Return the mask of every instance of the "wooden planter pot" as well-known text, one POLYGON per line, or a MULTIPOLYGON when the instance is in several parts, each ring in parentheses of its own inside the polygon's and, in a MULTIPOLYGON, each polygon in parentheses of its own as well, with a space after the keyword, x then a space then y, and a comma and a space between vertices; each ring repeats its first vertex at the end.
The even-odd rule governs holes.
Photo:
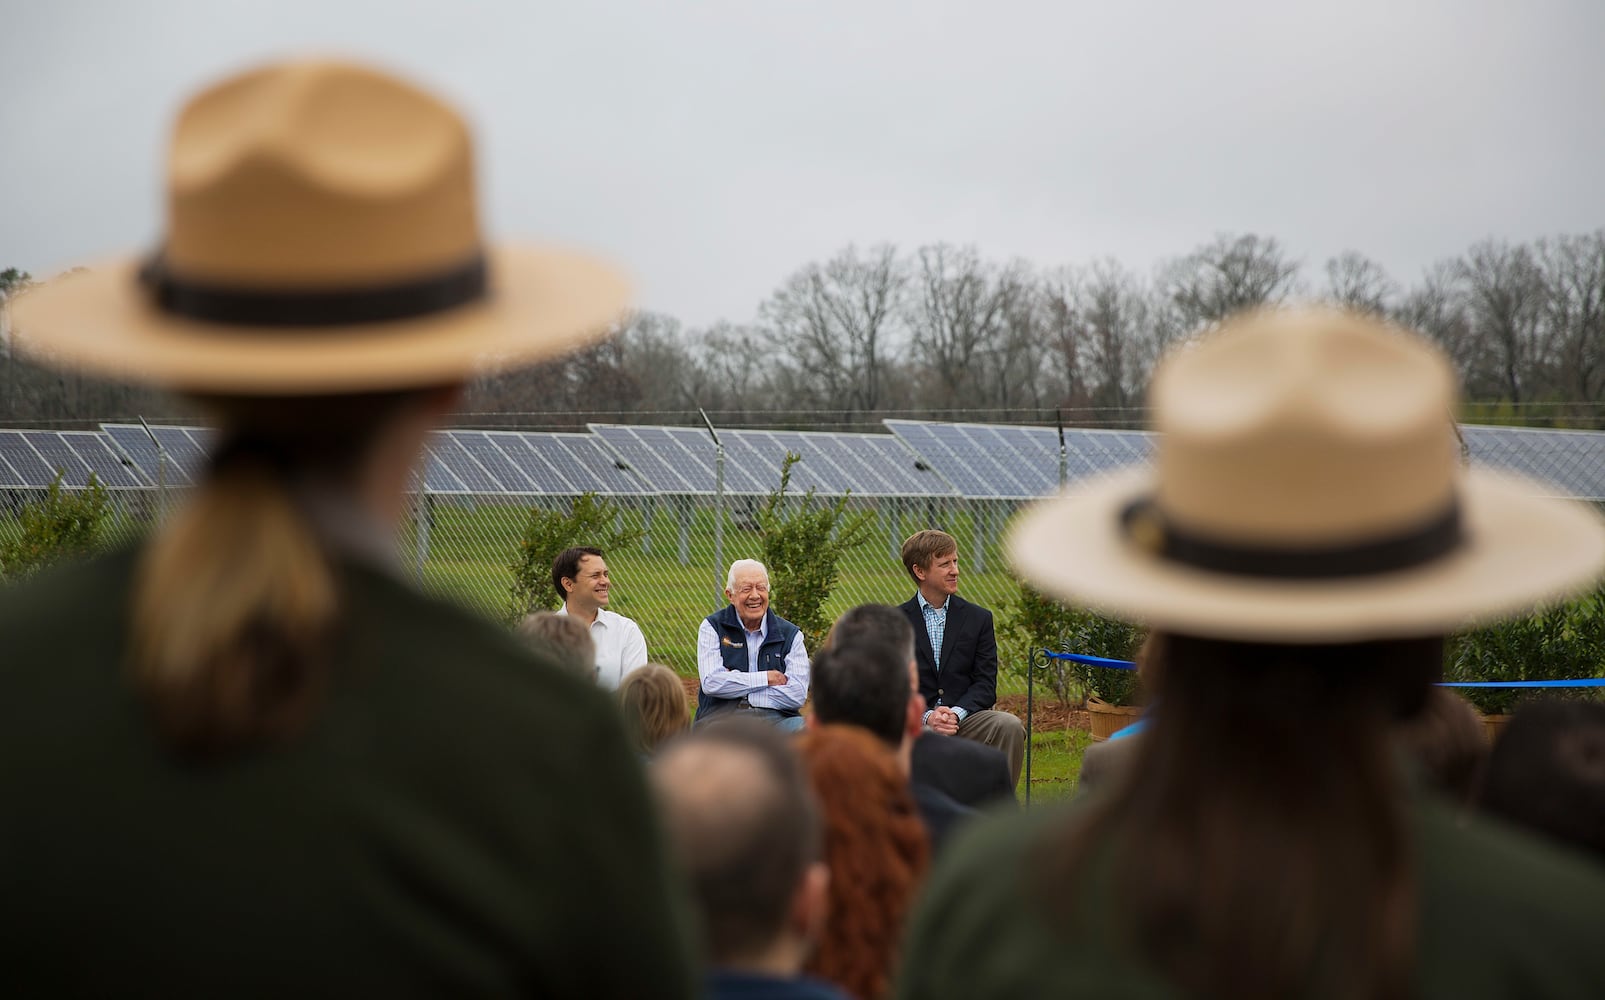
POLYGON ((1496 714, 1492 715, 1481 715, 1481 720, 1487 740, 1491 743, 1495 742, 1511 716, 1507 714, 1496 714))
POLYGON ((1094 696, 1088 699, 1087 704, 1090 720, 1091 737, 1093 741, 1100 742, 1107 741, 1114 732, 1137 721, 1144 710, 1139 706, 1118 706, 1109 704, 1094 696))

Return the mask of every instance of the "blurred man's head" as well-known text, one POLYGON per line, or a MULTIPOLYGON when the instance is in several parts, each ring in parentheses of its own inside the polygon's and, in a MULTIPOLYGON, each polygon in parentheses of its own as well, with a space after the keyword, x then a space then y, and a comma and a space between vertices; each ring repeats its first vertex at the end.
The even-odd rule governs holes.
POLYGON ((572 616, 543 611, 526 616, 515 629, 515 633, 534 651, 549 656, 568 672, 595 681, 597 675, 595 646, 588 627, 572 616))
POLYGON ((1592 854, 1597 859, 1605 861, 1605 703, 1571 701, 1539 701, 1520 706, 1500 734, 1488 763, 1481 804, 1485 811, 1592 854))
POLYGON ((915 658, 915 637, 913 628, 906 616, 898 609, 884 604, 862 604, 850 609, 837 618, 830 631, 827 642, 833 648, 858 648, 870 644, 889 644, 898 651, 904 661, 913 662, 915 658))
POLYGON ((688 877, 702 925, 708 961, 713 967, 760 970, 782 975, 797 974, 818 934, 825 910, 829 874, 823 862, 821 820, 800 761, 786 736, 765 723, 737 719, 707 726, 665 747, 652 769, 670 841, 688 877))
MULTIPOLYGON (((863 728, 893 748, 906 751, 919 731, 925 702, 919 697, 913 628, 900 610, 884 605, 859 605, 840 616, 832 627, 826 647, 814 657, 811 676, 813 713, 809 717, 819 724, 844 724, 863 728)), ((906 772, 909 765, 906 753, 899 755, 906 772)))

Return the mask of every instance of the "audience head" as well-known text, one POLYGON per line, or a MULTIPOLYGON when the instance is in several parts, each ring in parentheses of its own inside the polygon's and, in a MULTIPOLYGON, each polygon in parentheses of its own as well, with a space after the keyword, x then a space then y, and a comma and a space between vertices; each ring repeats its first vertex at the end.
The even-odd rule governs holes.
POLYGON ((873 644, 890 644, 905 663, 912 663, 915 658, 915 634, 908 618, 897 608, 881 604, 862 604, 849 609, 836 619, 827 638, 827 645, 833 648, 851 648, 873 644))
POLYGON ((1605 862, 1605 703, 1564 700, 1541 700, 1520 705, 1506 724, 1492 750, 1480 801, 1483 811, 1589 853, 1605 862))
POLYGON ((765 723, 736 718, 707 725, 666 747, 650 771, 658 792, 670 843, 687 875, 702 929, 708 962, 716 968, 774 968, 778 963, 788 974, 798 971, 819 933, 824 914, 829 873, 822 861, 821 814, 790 738, 765 723))
MULTIPOLYGON (((897 644, 876 637, 859 643, 843 643, 835 639, 816 654, 811 665, 812 719, 816 724, 838 724, 859 727, 893 748, 899 748, 910 735, 911 706, 916 696, 909 660, 903 658, 897 644)), ((917 732, 920 714, 913 714, 913 730, 917 732)))
POLYGON ((906 916, 928 865, 928 838, 905 779, 891 751, 880 741, 854 726, 826 725, 812 728, 795 738, 825 817, 825 856, 830 872, 828 917, 823 936, 806 969, 862 1000, 887 996, 906 916))
POLYGON ((589 609, 607 607, 610 583, 603 552, 595 547, 575 546, 564 550, 555 558, 551 573, 552 584, 559 600, 567 604, 571 599, 589 609))
POLYGON ((1449 688, 1434 685, 1427 694, 1421 711, 1403 720, 1395 730, 1395 738, 1418 765, 1429 782, 1459 805, 1469 806, 1474 799, 1489 752, 1484 726, 1474 707, 1463 697, 1449 688))
POLYGON ((742 559, 733 562, 728 571, 725 594, 727 600, 736 608, 739 618, 748 629, 757 629, 769 608, 770 596, 770 586, 768 572, 763 563, 752 559, 742 559))
POLYGON ((683 734, 689 728, 691 719, 685 690, 675 672, 662 664, 650 663, 632 671, 624 677, 617 692, 627 731, 637 752, 650 758, 667 739, 683 734))
POLYGON ((586 625, 574 617, 547 611, 541 611, 526 616, 514 630, 533 651, 550 656, 567 672, 592 681, 596 678, 596 656, 594 642, 586 625))

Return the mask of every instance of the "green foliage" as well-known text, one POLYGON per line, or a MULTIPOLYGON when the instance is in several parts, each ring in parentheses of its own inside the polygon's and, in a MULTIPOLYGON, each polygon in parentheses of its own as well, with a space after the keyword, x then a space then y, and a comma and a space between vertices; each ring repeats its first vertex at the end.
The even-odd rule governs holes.
MULTIPOLYGON (((1034 650, 1043 649, 1119 659, 1132 659, 1145 634, 1139 627, 1056 602, 1022 582, 1012 605, 1008 632, 1034 650)), ((1065 703, 1094 695, 1113 705, 1133 705, 1140 699, 1140 689, 1136 672, 1053 660, 1038 671, 1058 700, 1065 703)))
POLYGON ((641 529, 620 527, 619 508, 589 492, 574 498, 569 511, 533 509, 529 511, 511 566, 512 580, 506 617, 514 623, 533 610, 555 608, 562 602, 550 579, 553 564, 560 553, 571 546, 588 545, 609 553, 634 543, 642 534, 641 529))
MULTIPOLYGON (((1500 623, 1454 636, 1446 648, 1445 679, 1452 681, 1500 681, 1592 678, 1605 674, 1605 589, 1528 617, 1500 623)), ((1517 702, 1538 696, 1553 697, 1566 692, 1494 688, 1458 688, 1484 714, 1508 713, 1517 702)), ((1591 696, 1579 690, 1575 695, 1591 696)))
POLYGON ((26 272, 14 267, 10 267, 0 271, 0 301, 14 292, 24 288, 31 282, 31 276, 26 272))
POLYGON ((16 534, 0 539, 0 580, 13 581, 30 575, 45 567, 63 559, 85 554, 94 548, 110 515, 110 496, 92 472, 87 488, 71 492, 62 488, 62 473, 58 472, 50 484, 44 498, 26 505, 19 511, 16 534))
POLYGON ((787 499, 791 468, 801 457, 789 451, 782 466, 779 488, 770 493, 756 515, 762 541, 763 561, 769 570, 773 592, 772 605, 776 614, 801 628, 811 651, 822 641, 831 620, 823 608, 837 582, 841 557, 849 550, 867 540, 873 526, 873 514, 868 512, 848 513, 846 495, 827 505, 817 505, 811 489, 794 504, 787 499))

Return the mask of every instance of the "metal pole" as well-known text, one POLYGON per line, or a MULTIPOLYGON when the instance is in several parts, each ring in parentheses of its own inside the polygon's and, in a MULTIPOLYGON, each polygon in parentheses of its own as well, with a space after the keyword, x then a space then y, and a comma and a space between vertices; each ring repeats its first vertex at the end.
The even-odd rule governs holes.
POLYGON ((1039 655, 1045 665, 1046 661, 1045 651, 1033 648, 1029 651, 1028 668, 1028 693, 1024 771, 1026 783, 1025 806, 1028 810, 1031 805, 1031 785, 1033 746, 1034 712, 1034 676, 1037 668, 1039 655))
POLYGON ((424 582, 424 572, 429 550, 430 519, 429 501, 427 491, 427 468, 429 460, 429 452, 425 449, 418 473, 418 488, 415 497, 415 556, 417 580, 421 587, 424 582))
POLYGON ((723 551, 725 508, 725 451, 721 441, 705 410, 699 407, 699 412, 714 442, 716 450, 716 504, 714 513, 715 523, 715 563, 716 587, 722 589, 724 560, 723 551))
POLYGON ((1062 414, 1062 410, 1056 408, 1056 420, 1059 444, 1059 460, 1058 481, 1061 489, 1067 484, 1067 451, 1065 441, 1062 414))
POLYGON ((143 416, 139 415, 138 420, 158 452, 158 474, 157 478, 158 496, 158 521, 165 521, 167 510, 166 472, 168 459, 167 452, 155 435, 143 416))

